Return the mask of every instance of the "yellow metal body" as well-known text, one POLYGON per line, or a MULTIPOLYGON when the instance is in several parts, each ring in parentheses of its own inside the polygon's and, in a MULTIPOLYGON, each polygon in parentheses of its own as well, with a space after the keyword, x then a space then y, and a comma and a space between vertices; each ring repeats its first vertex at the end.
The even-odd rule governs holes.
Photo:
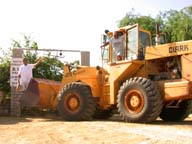
POLYGON ((131 77, 138 73, 139 69, 144 65, 144 62, 136 60, 134 61, 121 61, 115 64, 111 63, 108 69, 99 68, 99 69, 95 67, 78 67, 76 71, 72 72, 69 71, 69 66, 66 65, 64 68, 64 74, 61 86, 62 87, 69 83, 76 82, 81 82, 87 84, 91 89, 93 97, 97 98, 100 100, 98 102, 102 108, 107 108, 116 103, 116 96, 120 86, 122 82, 129 77, 131 77))
MULTIPOLYGON (((174 59, 179 59, 180 63, 181 75, 181 77, 176 79, 174 78, 167 80, 163 81, 163 80, 158 82, 161 89, 161 92, 164 96, 164 100, 166 101, 177 100, 192 99, 192 89, 191 91, 192 84, 191 86, 192 78, 192 71, 190 66, 192 63, 192 40, 188 40, 188 41, 177 42, 160 45, 154 46, 146 47, 145 55, 145 59, 148 63, 150 68, 146 69, 148 70, 148 74, 154 73, 159 74, 158 69, 159 65, 158 67, 159 62, 164 62, 164 66, 166 64, 166 60, 170 59, 170 58, 174 59)), ((170 74, 171 76, 171 72, 169 72, 170 74)))
POLYGON ((131 77, 133 77, 138 73, 139 69, 140 69, 144 66, 144 62, 142 61, 135 60, 131 61, 118 61, 120 62, 110 64, 110 65, 107 70, 110 74, 107 83, 109 83, 110 87, 110 101, 109 99, 108 103, 113 104, 117 103, 116 102, 116 97, 119 89, 122 83, 127 79, 131 77))
POLYGON ((93 97, 97 99, 99 104, 101 108, 106 109, 111 106, 116 104, 116 100, 119 89, 123 82, 130 78, 135 77, 146 77, 144 78, 156 77, 153 79, 156 79, 162 75, 162 77, 166 77, 165 79, 153 80, 158 84, 160 91, 164 98, 164 101, 167 102, 174 100, 178 100, 191 99, 192 97, 191 83, 192 79, 192 71, 189 66, 192 62, 192 41, 174 42, 176 43, 163 44, 155 46, 151 46, 151 36, 150 32, 142 29, 136 24, 136 25, 124 27, 119 29, 119 32, 125 32, 125 48, 124 59, 121 61, 113 61, 113 49, 111 45, 108 47, 107 58, 103 58, 104 62, 104 68, 88 67, 78 67, 76 71, 72 72, 69 70, 69 66, 65 66, 64 70, 64 74, 61 86, 62 87, 68 83, 75 82, 82 82, 88 85, 91 89, 93 97), (181 71, 181 76, 178 78, 172 77, 172 71, 167 70, 163 70, 163 68, 167 63, 176 61, 174 59, 179 60, 180 66, 178 66, 181 71), (134 28, 135 32, 138 38, 136 44, 135 51, 129 47, 129 40, 131 41, 130 35, 134 28), (146 46, 142 47, 141 43, 146 41, 142 40, 142 35, 147 35, 146 39, 148 41, 146 46), (142 50, 143 58, 139 58, 139 54, 142 50), (130 58, 128 54, 134 51, 133 56, 130 58))
POLYGON ((76 82, 82 82, 88 85, 91 89, 92 93, 94 97, 99 97, 101 95, 102 91, 103 84, 104 78, 102 73, 103 72, 98 70, 94 67, 88 67, 84 66, 80 67, 80 66, 75 70, 72 73, 69 69, 69 67, 70 66, 66 65, 64 67, 64 73, 63 78, 61 83, 61 87, 62 87, 69 83, 76 82))
POLYGON ((74 70, 74 68, 71 69, 70 65, 65 65, 63 78, 61 84, 57 84, 53 82, 45 82, 45 80, 42 84, 40 80, 36 80, 39 89, 41 89, 40 93, 38 93, 40 98, 38 104, 44 107, 56 107, 58 100, 56 96, 59 91, 67 84, 74 82, 79 82, 83 83, 89 87, 92 93, 92 96, 95 98, 102 109, 107 109, 117 104, 116 103, 117 95, 121 85, 128 79, 134 77, 144 77, 150 79, 155 82, 158 86, 160 91, 163 96, 165 103, 174 100, 179 100, 192 99, 192 87, 191 83, 192 79, 192 71, 191 67, 192 61, 192 41, 174 42, 176 43, 163 44, 155 46, 151 46, 151 36, 150 32, 142 29, 136 24, 136 25, 124 27, 119 30, 120 34, 125 34, 124 50, 123 61, 113 61, 113 49, 111 45, 107 48, 103 49, 103 54, 107 56, 103 56, 103 67, 97 67, 77 66, 74 70))
POLYGON ((189 41, 177 42, 171 43, 160 45, 148 47, 146 48, 145 59, 146 60, 156 59, 161 58, 173 56, 183 55, 192 53, 192 40, 187 40, 189 41))
POLYGON ((57 100, 57 95, 60 90, 61 83, 59 82, 54 81, 45 79, 33 78, 35 79, 32 79, 27 89, 21 99, 22 103, 24 106, 33 107, 48 108, 55 109, 57 106, 58 98, 57 100))

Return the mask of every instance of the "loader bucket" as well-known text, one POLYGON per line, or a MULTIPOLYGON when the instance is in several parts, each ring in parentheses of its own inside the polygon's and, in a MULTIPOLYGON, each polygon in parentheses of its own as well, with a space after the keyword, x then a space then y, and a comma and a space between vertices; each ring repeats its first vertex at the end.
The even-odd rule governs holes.
POLYGON ((23 106, 31 107, 48 108, 56 108, 57 104, 57 95, 60 89, 60 86, 61 84, 62 83, 51 80, 36 78, 35 78, 31 80, 27 89, 24 93, 24 94, 21 98, 21 102, 23 106))

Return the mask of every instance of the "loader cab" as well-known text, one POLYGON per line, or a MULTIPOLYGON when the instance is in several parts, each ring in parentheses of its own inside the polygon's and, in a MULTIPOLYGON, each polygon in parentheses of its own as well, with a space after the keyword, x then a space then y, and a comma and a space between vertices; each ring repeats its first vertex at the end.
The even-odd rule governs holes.
POLYGON ((136 59, 140 60, 144 60, 145 54, 145 49, 146 47, 151 45, 151 39, 150 41, 151 37, 150 32, 147 31, 140 28, 139 28, 138 24, 135 25, 127 29, 126 36, 127 36, 126 41, 126 59, 129 60, 136 60, 136 59))
MULTIPOLYGON (((124 53, 122 57, 123 57, 122 61, 139 60, 144 60, 145 54, 145 49, 146 47, 151 45, 151 36, 150 32, 147 31, 140 28, 139 28, 138 24, 136 24, 132 26, 127 26, 120 29, 119 34, 120 36, 124 35, 124 50, 123 48, 124 53), (124 34, 120 31, 124 28, 125 32, 124 34)), ((110 45, 107 47, 103 48, 101 53, 102 61, 104 64, 109 63, 113 63, 117 62, 114 58, 114 50, 112 46, 110 45)), ((104 38, 104 40, 107 40, 107 38, 104 38)), ((101 41, 104 43, 107 41, 101 41)))

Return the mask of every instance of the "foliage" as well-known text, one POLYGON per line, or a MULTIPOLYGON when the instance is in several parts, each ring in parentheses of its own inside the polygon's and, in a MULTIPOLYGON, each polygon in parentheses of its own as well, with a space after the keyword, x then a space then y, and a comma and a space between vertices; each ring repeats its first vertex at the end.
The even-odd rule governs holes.
POLYGON ((150 16, 144 16, 135 13, 134 9, 126 14, 126 15, 119 23, 119 27, 125 26, 128 25, 132 25, 136 23, 138 23, 142 28, 147 30, 151 32, 153 35, 155 32, 155 25, 156 23, 159 24, 161 33, 162 32, 164 32, 167 34, 167 38, 168 42, 171 42, 180 41, 192 39, 192 6, 188 6, 190 7, 183 8, 183 9, 179 11, 174 10, 164 11, 166 12, 161 12, 155 17, 157 18, 153 18, 150 16))
POLYGON ((34 68, 34 77, 46 78, 47 79, 53 80, 60 81, 62 80, 63 72, 63 63, 57 59, 56 58, 52 58, 49 56, 44 58, 44 62, 39 65, 35 70, 34 68))
POLYGON ((21 48, 20 42, 16 40, 12 40, 13 44, 12 43, 13 48, 21 48))
POLYGON ((9 94, 10 90, 10 61, 6 61, 8 62, 0 63, 0 91, 2 91, 6 94, 9 94))
POLYGON ((163 30, 167 33, 168 37, 168 41, 172 42, 176 41, 180 41, 192 39, 192 12, 190 11, 191 7, 187 8, 185 8, 180 11, 172 10, 168 11, 164 13, 165 17, 164 18, 165 23, 164 28, 163 30))
POLYGON ((120 27, 128 25, 132 25, 138 23, 140 26, 141 27, 146 30, 151 31, 153 33, 155 33, 155 23, 156 23, 155 19, 154 19, 150 16, 143 16, 139 14, 135 14, 135 12, 133 8, 132 11, 128 12, 122 20, 121 19, 119 23, 119 27, 120 27))
POLYGON ((11 51, 10 53, 11 49, 3 50, 5 49, 0 48, 0 64, 7 63, 9 62, 10 64, 11 56, 11 51))
POLYGON ((1 47, 0 50, 0 54, 1 52, 0 61, 0 91, 2 91, 6 94, 4 95, 9 95, 10 93, 10 52, 5 52, 1 47))

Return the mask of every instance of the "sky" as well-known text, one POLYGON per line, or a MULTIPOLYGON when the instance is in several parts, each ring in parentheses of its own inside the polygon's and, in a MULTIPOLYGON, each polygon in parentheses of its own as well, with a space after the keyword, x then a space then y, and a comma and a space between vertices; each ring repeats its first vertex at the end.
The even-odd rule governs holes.
POLYGON ((91 57, 91 66, 99 65, 100 55, 101 35, 105 29, 113 30, 117 28, 118 21, 122 19, 133 7, 136 13, 140 13, 142 15, 149 15, 155 17, 160 11, 164 11, 172 9, 175 10, 180 10, 185 7, 192 5, 192 0, 158 0, 160 1, 152 0, 84 0, 0 0, 0 47, 4 49, 11 47, 12 39, 18 40, 22 40, 22 34, 31 36, 34 41, 37 41, 39 48, 52 49, 78 50, 85 51, 90 51, 91 57))

